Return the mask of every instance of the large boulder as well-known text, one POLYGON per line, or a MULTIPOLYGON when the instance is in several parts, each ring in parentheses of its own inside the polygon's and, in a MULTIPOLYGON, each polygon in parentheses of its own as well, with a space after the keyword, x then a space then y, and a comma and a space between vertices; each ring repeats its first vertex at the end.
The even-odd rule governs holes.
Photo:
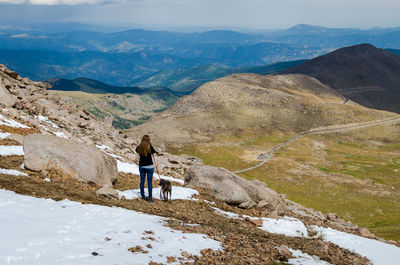
POLYGON ((116 179, 118 174, 116 161, 113 157, 109 156, 95 148, 78 142, 53 136, 40 134, 34 134, 24 137, 24 163, 26 168, 35 171, 41 171, 45 170, 49 167, 56 167, 65 173, 83 182, 93 182, 101 186, 106 185, 111 185, 112 181, 116 179))
POLYGON ((0 77, 0 104, 7 107, 13 106, 16 102, 16 97, 13 95, 11 95, 4 85, 3 82, 3 81, 0 77))
POLYGON ((185 176, 185 186, 206 188, 211 190, 211 195, 217 199, 224 201, 230 204, 237 205, 242 208, 250 208, 262 202, 267 211, 271 212, 275 211, 284 204, 279 194, 269 188, 263 183, 257 180, 249 181, 223 168, 207 166, 191 166, 188 170, 185 176))

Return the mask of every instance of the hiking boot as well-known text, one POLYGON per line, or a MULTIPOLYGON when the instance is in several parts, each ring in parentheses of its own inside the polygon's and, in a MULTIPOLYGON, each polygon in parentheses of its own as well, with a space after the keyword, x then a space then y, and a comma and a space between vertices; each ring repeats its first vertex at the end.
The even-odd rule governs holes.
POLYGON ((150 202, 154 202, 154 200, 152 198, 146 197, 146 201, 150 202))

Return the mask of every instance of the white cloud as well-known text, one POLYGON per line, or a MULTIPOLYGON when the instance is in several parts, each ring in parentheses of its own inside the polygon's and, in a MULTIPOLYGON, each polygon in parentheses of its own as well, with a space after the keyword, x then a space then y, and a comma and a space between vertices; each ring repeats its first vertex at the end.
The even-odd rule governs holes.
POLYGON ((0 0, 0 3, 16 4, 21 4, 25 3, 25 0, 0 0))
POLYGON ((84 4, 95 5, 105 3, 122 3, 127 1, 125 0, 0 0, 0 3, 17 4, 21 4, 42 5, 79 5, 84 4))

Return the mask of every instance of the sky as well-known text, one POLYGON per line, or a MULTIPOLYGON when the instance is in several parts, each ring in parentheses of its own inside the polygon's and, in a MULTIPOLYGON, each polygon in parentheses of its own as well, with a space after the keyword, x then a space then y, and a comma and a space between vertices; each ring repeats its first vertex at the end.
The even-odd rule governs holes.
POLYGON ((299 24, 307 24, 331 27, 354 27, 361 28, 384 27, 400 27, 400 0, 394 0, 0 0, 0 23, 35 23, 48 22, 52 23, 63 22, 73 22, 93 24, 133 24, 137 25, 215 27, 269 29, 287 28, 299 24))

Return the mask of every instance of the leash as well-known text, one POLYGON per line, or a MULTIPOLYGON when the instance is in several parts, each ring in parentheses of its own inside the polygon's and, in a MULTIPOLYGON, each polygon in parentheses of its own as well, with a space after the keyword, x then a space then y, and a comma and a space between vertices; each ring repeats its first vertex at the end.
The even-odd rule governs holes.
POLYGON ((159 175, 158 168, 156 162, 156 161, 153 154, 151 154, 155 168, 156 173, 157 173, 160 180, 161 180, 160 173, 159 175))

